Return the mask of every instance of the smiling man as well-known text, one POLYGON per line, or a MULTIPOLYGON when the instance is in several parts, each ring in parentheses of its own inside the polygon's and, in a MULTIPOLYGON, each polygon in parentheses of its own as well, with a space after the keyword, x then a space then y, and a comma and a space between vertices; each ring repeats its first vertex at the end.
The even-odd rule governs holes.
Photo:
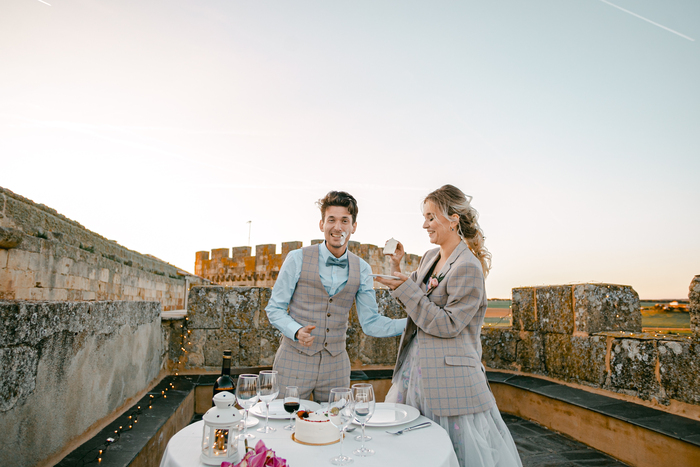
POLYGON ((269 320, 284 336, 275 357, 273 368, 278 371, 281 398, 286 386, 298 386, 301 399, 308 399, 313 392, 314 401, 327 401, 331 388, 350 386, 350 363, 346 348, 346 335, 349 313, 354 300, 362 330, 372 337, 387 337, 401 335, 406 324, 406 319, 392 319, 379 315, 369 264, 349 251, 347 247, 351 234, 355 233, 358 209, 356 200, 349 193, 333 191, 317 202, 323 216, 318 226, 324 234, 325 242, 290 252, 283 263, 266 310, 269 320))

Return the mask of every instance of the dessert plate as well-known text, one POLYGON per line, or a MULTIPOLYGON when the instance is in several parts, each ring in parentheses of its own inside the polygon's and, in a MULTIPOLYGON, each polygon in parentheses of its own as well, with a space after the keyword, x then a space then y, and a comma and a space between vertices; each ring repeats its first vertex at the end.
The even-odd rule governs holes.
MULTIPOLYGON (((259 423, 259 419, 254 417, 249 413, 247 418, 245 419, 245 423, 248 427, 252 427, 257 425, 259 423)), ((245 410, 241 409, 239 411, 244 418, 245 416, 245 410)), ((240 426, 244 428, 243 423, 244 425, 244 421, 242 418, 239 424, 240 426)))
POLYGON ((371 274, 368 276, 373 277, 378 277, 382 278, 389 279, 401 280, 401 278, 396 276, 391 275, 377 274, 371 274))
MULTIPOLYGON (((376 403, 374 413, 370 419, 366 422, 366 426, 371 427, 387 427, 399 425, 416 420, 420 415, 419 410, 414 407, 402 404, 392 403, 376 403)), ((353 420, 354 424, 358 425, 360 424, 357 420, 353 420)))
MULTIPOLYGON (((269 419, 289 419, 292 415, 284 410, 283 403, 283 399, 275 399, 270 404, 270 408, 269 419)), ((266 408, 264 402, 259 402, 249 411, 253 416, 265 418, 266 414, 266 408)), ((321 408, 320 404, 307 400, 301 400, 299 410, 315 411, 321 408)))

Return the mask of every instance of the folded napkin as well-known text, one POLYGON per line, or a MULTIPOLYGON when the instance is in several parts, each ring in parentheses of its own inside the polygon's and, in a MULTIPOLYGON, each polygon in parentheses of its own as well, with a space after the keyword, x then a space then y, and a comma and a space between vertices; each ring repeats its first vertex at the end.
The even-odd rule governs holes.
POLYGON ((276 456, 275 452, 267 448, 261 439, 256 445, 254 450, 248 451, 239 463, 235 465, 229 462, 222 462, 221 467, 288 467, 286 460, 276 456))

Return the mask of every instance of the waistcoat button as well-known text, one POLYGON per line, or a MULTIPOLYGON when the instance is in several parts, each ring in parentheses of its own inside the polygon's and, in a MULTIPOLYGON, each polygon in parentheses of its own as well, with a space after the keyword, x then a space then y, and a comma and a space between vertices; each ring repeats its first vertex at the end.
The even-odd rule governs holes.
POLYGON ((324 346, 327 347, 328 345, 328 343, 324 343, 324 346))
POLYGON ((326 315, 329 317, 332 315, 329 313, 326 315))
POLYGON ((329 298, 329 303, 332 303, 333 299, 331 298, 329 298))

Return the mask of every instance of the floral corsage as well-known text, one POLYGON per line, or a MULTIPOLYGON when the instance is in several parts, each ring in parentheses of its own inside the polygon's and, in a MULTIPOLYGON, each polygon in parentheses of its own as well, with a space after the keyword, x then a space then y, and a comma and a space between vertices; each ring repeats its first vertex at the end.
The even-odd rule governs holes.
POLYGON ((431 277, 428 282, 428 287, 425 295, 429 295, 439 284, 444 278, 446 276, 443 274, 437 276, 434 274, 432 274, 431 277))

